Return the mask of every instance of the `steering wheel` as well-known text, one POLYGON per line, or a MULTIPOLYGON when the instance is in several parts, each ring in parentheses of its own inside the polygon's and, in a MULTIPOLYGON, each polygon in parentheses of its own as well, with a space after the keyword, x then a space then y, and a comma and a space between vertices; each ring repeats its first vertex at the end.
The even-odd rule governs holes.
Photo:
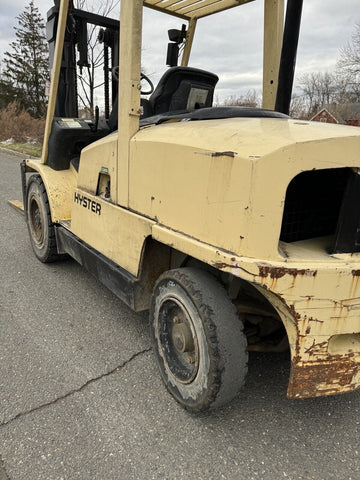
POLYGON ((154 92, 154 86, 152 82, 149 77, 145 75, 145 74, 141 72, 140 79, 140 81, 144 80, 147 82, 149 89, 150 90, 146 91, 141 90, 141 94, 144 95, 148 95, 154 92))
MULTIPOLYGON (((150 90, 146 91, 141 90, 140 93, 143 95, 148 95, 152 93, 153 93, 154 89, 153 83, 152 82, 148 76, 141 72, 140 79, 140 81, 144 80, 147 82, 149 89, 150 90)), ((119 78, 119 66, 117 66, 112 69, 112 76, 114 80, 118 82, 119 78)))

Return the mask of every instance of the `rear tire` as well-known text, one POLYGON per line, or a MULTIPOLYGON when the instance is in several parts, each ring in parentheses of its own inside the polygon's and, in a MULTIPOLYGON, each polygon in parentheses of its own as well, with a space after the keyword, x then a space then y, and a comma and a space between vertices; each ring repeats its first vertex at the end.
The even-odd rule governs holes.
POLYGON ((30 239, 33 250, 36 256, 41 262, 46 263, 54 262, 61 257, 57 252, 54 224, 52 222, 50 211, 49 203, 45 187, 40 175, 32 175, 29 180, 27 188, 27 222, 30 239))
POLYGON ((197 412, 218 407, 230 402, 239 392, 244 383, 247 370, 246 338, 243 332, 243 326, 236 313, 235 308, 222 285, 208 272, 192 268, 183 268, 165 272, 158 280, 153 293, 150 316, 152 342, 163 380, 167 389, 182 406, 191 411, 197 412))

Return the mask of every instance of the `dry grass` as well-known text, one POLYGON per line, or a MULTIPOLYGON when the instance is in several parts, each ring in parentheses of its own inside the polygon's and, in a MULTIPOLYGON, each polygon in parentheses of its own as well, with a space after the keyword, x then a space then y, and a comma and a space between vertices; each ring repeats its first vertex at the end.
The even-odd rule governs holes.
POLYGON ((16 143, 29 144, 37 146, 41 145, 43 141, 45 122, 43 119, 35 119, 27 112, 21 109, 16 101, 0 111, 0 142, 11 138, 16 143))
POLYGON ((0 142, 0 147, 2 146, 7 149, 21 153, 22 153, 35 157, 41 157, 42 150, 42 146, 39 146, 21 143, 7 144, 5 145, 0 142))

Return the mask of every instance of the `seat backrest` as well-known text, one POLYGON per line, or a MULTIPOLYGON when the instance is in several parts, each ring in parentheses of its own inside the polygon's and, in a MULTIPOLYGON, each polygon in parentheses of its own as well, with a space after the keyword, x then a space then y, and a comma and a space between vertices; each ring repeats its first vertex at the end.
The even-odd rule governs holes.
MULTIPOLYGON (((218 81, 218 76, 209 72, 195 68, 178 66, 170 68, 166 71, 160 80, 156 88, 148 100, 142 98, 141 102, 144 112, 141 118, 151 117, 150 116, 168 112, 193 110, 195 109, 212 106, 214 91, 216 85, 218 81)), ((110 117, 108 121, 109 126, 112 132, 118 128, 118 98, 116 97, 110 117)))
MULTIPOLYGON (((110 116, 108 120, 108 124, 111 131, 114 131, 118 129, 118 96, 116 96, 110 116)), ((140 118, 151 117, 149 116, 153 115, 152 108, 148 99, 141 98, 141 105, 143 108, 143 113, 140 118)))
POLYGON ((214 90, 218 80, 217 75, 206 71, 189 67, 178 67, 169 68, 163 75, 149 100, 154 115, 169 112, 185 110, 193 110, 199 108, 208 107, 212 106, 214 90))

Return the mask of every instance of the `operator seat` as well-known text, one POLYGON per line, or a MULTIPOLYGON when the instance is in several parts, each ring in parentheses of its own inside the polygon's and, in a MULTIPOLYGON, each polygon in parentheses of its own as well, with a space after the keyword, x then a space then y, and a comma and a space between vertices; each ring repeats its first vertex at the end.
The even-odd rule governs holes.
POLYGON ((171 112, 185 110, 192 110, 200 108, 212 106, 214 90, 218 80, 218 76, 212 73, 202 70, 194 68, 177 66, 168 69, 161 78, 155 90, 148 101, 152 111, 152 115, 156 115, 167 112, 171 112))
MULTIPOLYGON (((218 81, 218 76, 212 73, 195 68, 178 66, 169 68, 164 74, 160 80, 156 88, 148 100, 143 98, 141 100, 141 104, 144 112, 140 119, 164 113, 179 111, 187 111, 212 106, 214 91, 216 85, 218 81)), ((118 120, 117 116, 118 106, 118 98, 116 97, 108 123, 112 132, 118 128, 118 120)))

